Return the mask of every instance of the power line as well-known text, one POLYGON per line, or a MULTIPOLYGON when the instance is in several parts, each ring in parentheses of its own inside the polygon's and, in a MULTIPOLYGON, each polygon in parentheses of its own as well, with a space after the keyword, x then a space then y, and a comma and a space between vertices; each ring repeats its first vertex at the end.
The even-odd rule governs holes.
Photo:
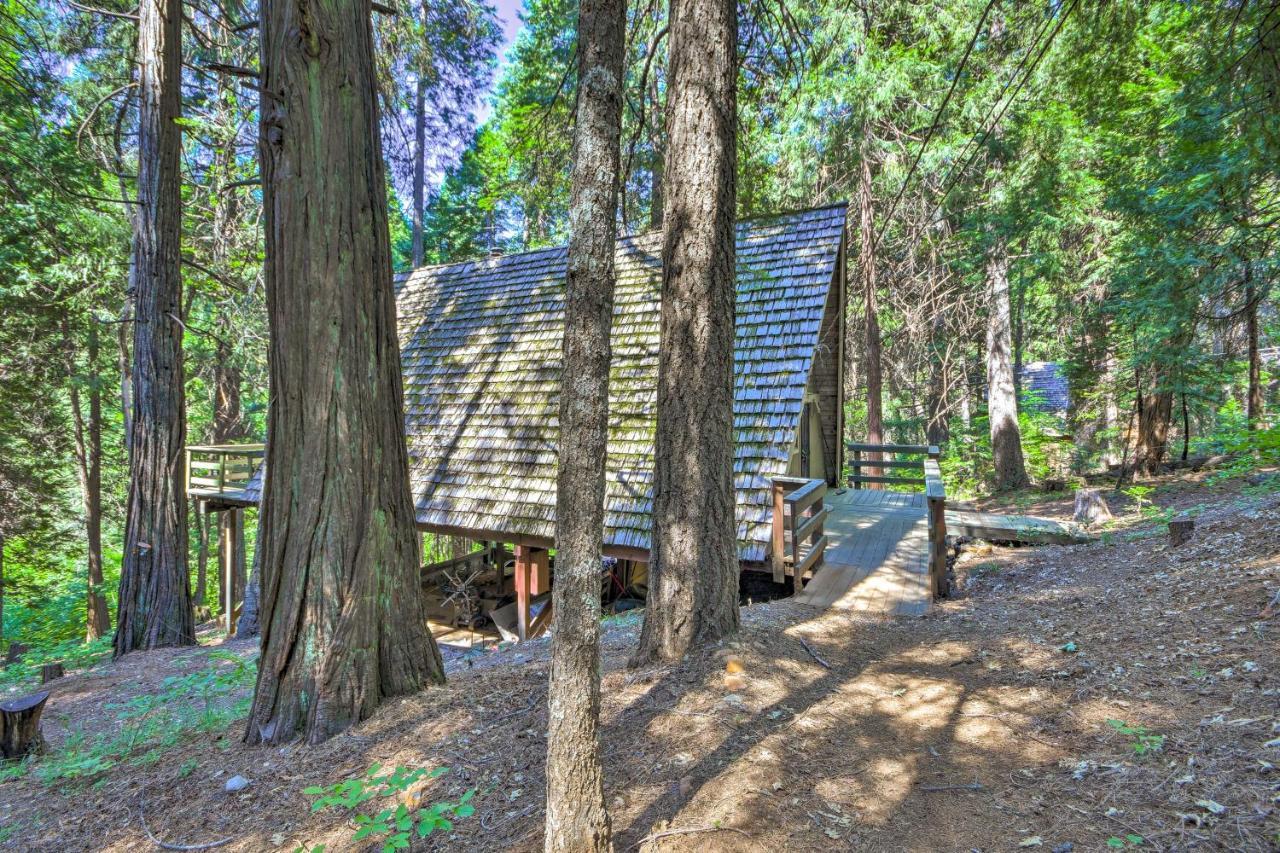
MULTIPOLYGON (((974 161, 993 131, 999 124, 1005 113, 1018 96, 1032 76, 1073 10, 1078 4, 1079 0, 1071 0, 1033 62, 1012 93, 1000 109, 993 122, 985 128, 969 156, 958 170, 953 166, 944 180, 944 189, 926 220, 930 219, 941 207, 950 193, 974 161)), ((967 144, 965 151, 970 148, 967 144)))
MULTIPOLYGON (((1016 82, 1018 82, 1030 58, 1037 53, 1042 39, 1049 28, 1057 19, 1051 16, 1046 18, 1034 34, 1027 49, 1012 72, 1005 81, 998 94, 985 114, 978 123, 978 128, 984 128, 991 120, 1016 82)), ((976 131, 959 154, 957 162, 965 160, 978 138, 976 131)), ((953 164, 942 181, 943 185, 950 181, 957 167, 953 164)))
POLYGON ((873 254, 885 229, 913 176, 928 145, 941 122, 942 118, 963 74, 964 69, 978 38, 982 31, 986 19, 998 0, 989 0, 982 13, 957 67, 949 88, 943 101, 938 109, 902 184, 892 203, 881 227, 877 232, 870 248, 873 254))

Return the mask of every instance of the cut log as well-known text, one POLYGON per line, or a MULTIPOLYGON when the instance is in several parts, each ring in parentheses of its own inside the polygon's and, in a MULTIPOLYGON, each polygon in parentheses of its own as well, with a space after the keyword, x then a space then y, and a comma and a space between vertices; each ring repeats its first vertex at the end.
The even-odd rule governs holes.
POLYGON ((1179 519, 1168 522, 1168 526, 1170 541, 1172 547, 1178 547, 1184 544, 1191 539, 1194 529, 1194 519, 1179 519))
POLYGON ((0 704, 0 755, 5 759, 20 759, 30 754, 43 752, 45 747, 40 728, 40 720, 43 708, 49 696, 49 692, 45 691, 0 704))
POLYGON ((1075 522, 1087 525, 1092 525, 1113 519, 1112 515, 1100 491, 1096 489, 1077 489, 1075 496, 1075 502, 1073 518, 1075 522))
POLYGON ((46 684, 65 675, 65 668, 63 663, 59 662, 48 663, 41 666, 41 674, 42 684, 46 684))

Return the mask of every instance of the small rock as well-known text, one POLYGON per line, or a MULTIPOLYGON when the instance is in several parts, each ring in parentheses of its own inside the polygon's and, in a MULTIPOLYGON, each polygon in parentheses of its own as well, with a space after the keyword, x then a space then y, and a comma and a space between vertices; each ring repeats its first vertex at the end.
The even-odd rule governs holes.
POLYGON ((1074 845, 1070 842, 1064 842, 1057 845, 1052 848, 1052 853, 1072 853, 1074 850, 1074 845))
POLYGON ((252 783, 248 779, 240 775, 236 775, 227 780, 224 787, 227 792, 238 792, 247 788, 252 783))

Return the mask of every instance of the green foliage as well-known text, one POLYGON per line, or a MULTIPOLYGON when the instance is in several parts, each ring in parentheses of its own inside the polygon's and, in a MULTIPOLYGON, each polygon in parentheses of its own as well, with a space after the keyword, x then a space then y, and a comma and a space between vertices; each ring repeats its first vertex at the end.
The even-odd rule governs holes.
POLYGON ((214 663, 188 675, 167 677, 156 692, 136 695, 122 703, 106 705, 115 715, 117 724, 112 731, 91 736, 85 731, 73 730, 58 749, 7 768, 5 779, 29 773, 47 786, 92 779, 123 763, 142 765, 156 762, 195 733, 217 731, 247 713, 251 696, 249 690, 256 675, 256 662, 227 653, 212 652, 208 656, 214 663))
MULTIPOLYGON (((41 667, 45 664, 61 662, 68 671, 87 668, 109 659, 112 653, 111 637, 105 637, 88 643, 79 640, 69 640, 50 645, 34 645, 17 661, 0 670, 0 692, 16 692, 20 687, 24 690, 33 687, 39 683, 41 667)), ((56 601, 53 607, 57 613, 56 601)), ((82 622, 76 628, 82 629, 82 622)))
POLYGON ((1128 846, 1141 846, 1144 840, 1142 836, 1130 833, 1125 835, 1123 838, 1115 836, 1108 838, 1106 842, 1107 847, 1113 849, 1123 849, 1128 846))
POLYGON ((1142 725, 1134 726, 1118 719, 1108 719, 1107 724, 1118 733, 1129 738, 1128 746, 1136 757, 1142 758, 1154 753, 1161 752, 1165 741, 1165 735, 1152 733, 1142 725))
MULTIPOLYGON (((353 822, 357 828, 353 841, 382 838, 382 853, 409 848, 414 838, 426 838, 436 831, 452 829, 453 820, 471 816, 475 809, 471 803, 477 789, 469 789, 455 802, 441 801, 424 808, 411 808, 401 803, 369 815, 358 813, 354 815, 353 822)), ((364 776, 345 780, 327 787, 314 786, 304 789, 304 793, 316 798, 312 805, 312 812, 334 807, 351 811, 371 800, 401 794, 424 779, 436 779, 448 772, 448 768, 410 769, 402 766, 381 774, 381 765, 375 763, 364 776)), ((312 853, 323 848, 317 846, 312 853)))

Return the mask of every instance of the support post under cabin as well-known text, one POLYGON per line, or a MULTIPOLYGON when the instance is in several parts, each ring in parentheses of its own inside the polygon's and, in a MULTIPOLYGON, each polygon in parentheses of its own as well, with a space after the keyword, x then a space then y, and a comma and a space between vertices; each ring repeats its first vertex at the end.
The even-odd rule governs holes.
POLYGON ((521 642, 529 639, 531 622, 530 606, 533 598, 549 590, 550 585, 549 554, 547 549, 523 545, 517 545, 515 557, 515 582, 517 602, 517 634, 521 642))
POLYGON ((224 631, 229 636, 234 635, 236 623, 236 604, 243 598, 243 591, 240 587, 243 573, 240 568, 244 563, 244 510, 239 508, 231 508, 222 511, 229 514, 230 524, 220 524, 219 554, 221 575, 221 587, 224 631))
POLYGON ((774 583, 784 583, 786 575, 786 549, 784 524, 785 504, 784 500, 785 494, 782 484, 775 481, 771 487, 773 500, 772 541, 770 559, 773 578, 774 583))

